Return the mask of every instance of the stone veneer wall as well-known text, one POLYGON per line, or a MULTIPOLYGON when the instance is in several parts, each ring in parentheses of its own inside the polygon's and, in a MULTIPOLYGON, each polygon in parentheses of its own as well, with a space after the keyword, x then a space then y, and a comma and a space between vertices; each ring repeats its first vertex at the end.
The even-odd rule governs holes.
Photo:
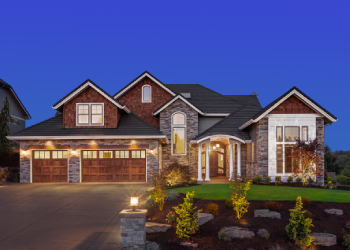
POLYGON ((264 178, 268 175, 268 118, 266 117, 261 119, 258 123, 252 125, 251 128, 251 133, 250 133, 252 141, 254 144, 254 148, 252 148, 252 162, 249 167, 247 174, 249 173, 252 178, 258 175, 264 178))
POLYGON ((148 144, 150 149, 153 149, 154 153, 150 153, 150 150, 147 150, 147 181, 150 181, 150 177, 151 171, 159 171, 159 165, 158 150, 154 150, 157 149, 159 144, 158 140, 128 140, 125 139, 121 140, 53 140, 49 141, 41 140, 24 141, 20 141, 20 183, 29 183, 31 174, 30 169, 30 164, 31 152, 25 155, 23 152, 27 150, 29 146, 40 145, 40 146, 51 145, 55 146, 62 145, 66 145, 71 147, 68 151, 68 168, 69 182, 80 182, 80 150, 75 150, 77 154, 73 155, 72 150, 77 148, 81 145, 144 145, 148 144))
MULTIPOLYGON (((160 113, 160 129, 167 137, 170 143, 167 145, 163 145, 162 149, 163 161, 163 167, 167 166, 176 161, 177 161, 181 164, 187 165, 191 165, 191 167, 198 168, 198 166, 194 166, 191 162, 198 162, 195 158, 196 153, 191 152, 196 149, 194 146, 192 150, 189 144, 191 139, 198 135, 198 113, 181 100, 178 99, 160 113), (171 145, 172 141, 171 134, 172 136, 171 126, 171 122, 172 114, 179 111, 180 111, 186 114, 186 150, 186 155, 171 155, 171 145)), ((195 170, 197 174, 197 170, 195 170)))
MULTIPOLYGON (((324 119, 323 117, 321 118, 316 118, 316 137, 320 146, 319 151, 318 149, 318 154, 320 158, 319 168, 324 169, 324 119)), ((317 184, 324 186, 324 175, 322 172, 321 176, 317 177, 317 184)))

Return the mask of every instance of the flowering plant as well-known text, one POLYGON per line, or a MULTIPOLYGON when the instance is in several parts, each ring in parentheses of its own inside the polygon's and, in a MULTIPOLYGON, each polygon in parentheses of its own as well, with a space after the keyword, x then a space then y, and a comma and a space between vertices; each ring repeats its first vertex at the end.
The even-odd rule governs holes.
POLYGON ((310 204, 311 202, 309 198, 305 197, 302 196, 301 199, 302 197, 302 202, 304 206, 306 206, 310 204))
POLYGON ((350 219, 349 219, 346 224, 346 226, 345 226, 348 231, 350 231, 350 219))
POLYGON ((215 215, 213 216, 218 216, 220 213, 218 204, 214 203, 210 203, 210 205, 209 203, 206 209, 206 213, 209 213, 215 215))
POLYGON ((259 229, 257 233, 258 236, 265 239, 268 239, 270 236, 269 232, 265 229, 259 229))
POLYGON ((279 211, 281 209, 282 205, 278 203, 273 201, 268 201, 270 202, 265 202, 264 208, 267 209, 269 209, 271 211, 279 211))
POLYGON ((345 249, 350 250, 350 234, 345 236, 344 237, 344 242, 342 243, 342 247, 345 249))

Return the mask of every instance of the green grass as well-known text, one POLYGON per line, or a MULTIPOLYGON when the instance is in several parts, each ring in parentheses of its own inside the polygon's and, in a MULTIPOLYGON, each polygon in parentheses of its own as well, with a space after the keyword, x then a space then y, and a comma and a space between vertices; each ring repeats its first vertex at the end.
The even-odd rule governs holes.
MULTIPOLYGON (((247 199, 250 201, 295 201, 298 196, 304 196, 308 198, 312 201, 333 202, 350 203, 350 191, 324 189, 312 188, 293 187, 275 186, 251 185, 251 189, 248 191, 248 195, 247 199)), ((230 196, 230 192, 229 184, 204 184, 196 186, 178 188, 174 189, 179 192, 184 194, 188 191, 195 191, 195 198, 201 199, 214 200, 227 200, 230 196)))

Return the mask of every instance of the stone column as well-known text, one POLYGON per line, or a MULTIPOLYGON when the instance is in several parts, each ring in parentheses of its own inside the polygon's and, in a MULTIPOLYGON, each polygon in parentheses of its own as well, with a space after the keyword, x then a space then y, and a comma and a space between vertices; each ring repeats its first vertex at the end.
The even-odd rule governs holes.
POLYGON ((237 143, 237 177, 241 177, 241 143, 237 143))
POLYGON ((120 212, 121 224, 121 238, 120 249, 126 250, 133 249, 144 249, 146 241, 146 219, 147 209, 138 209, 134 211, 130 209, 125 209, 120 212))
POLYGON ((233 176, 232 177, 233 173, 233 141, 231 140, 229 140, 230 154, 230 176, 229 174, 230 178, 231 180, 233 176))
POLYGON ((206 176, 205 181, 210 181, 210 173, 209 158, 210 142, 210 140, 206 141, 206 164, 205 168, 206 166, 206 170, 205 172, 206 176))
POLYGON ((199 143, 198 146, 198 180, 196 181, 203 181, 202 176, 202 164, 201 155, 202 147, 202 143, 199 143))

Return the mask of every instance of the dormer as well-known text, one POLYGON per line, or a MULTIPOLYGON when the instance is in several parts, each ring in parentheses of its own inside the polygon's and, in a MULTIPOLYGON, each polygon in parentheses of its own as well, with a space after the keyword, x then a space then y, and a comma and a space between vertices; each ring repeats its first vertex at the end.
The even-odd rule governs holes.
POLYGON ((54 109, 63 113, 63 128, 117 128, 121 116, 121 112, 131 112, 123 105, 122 105, 90 80, 87 80, 66 96, 52 106, 54 109))

